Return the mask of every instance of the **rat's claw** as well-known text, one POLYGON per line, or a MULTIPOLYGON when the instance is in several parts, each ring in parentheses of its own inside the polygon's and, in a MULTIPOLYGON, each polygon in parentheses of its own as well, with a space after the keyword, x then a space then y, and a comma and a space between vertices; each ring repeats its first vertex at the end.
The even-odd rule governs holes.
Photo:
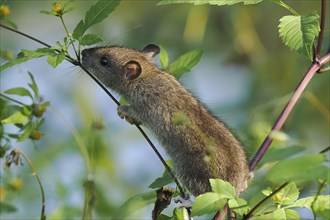
POLYGON ((117 110, 117 114, 118 114, 120 118, 124 119, 131 124, 135 124, 140 125, 141 123, 133 117, 131 116, 130 116, 129 112, 130 106, 128 105, 121 105, 119 106, 118 106, 117 110))

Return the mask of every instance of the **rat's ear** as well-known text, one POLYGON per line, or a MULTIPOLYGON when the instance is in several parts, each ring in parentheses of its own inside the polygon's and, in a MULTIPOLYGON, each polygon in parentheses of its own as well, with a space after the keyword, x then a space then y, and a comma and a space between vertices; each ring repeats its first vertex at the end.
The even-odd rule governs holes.
POLYGON ((123 66, 124 78, 128 80, 133 80, 137 78, 138 78, 141 73, 142 70, 140 64, 138 62, 134 61, 129 61, 123 66))
POLYGON ((149 44, 143 48, 142 52, 146 54, 149 58, 153 58, 154 57, 160 53, 160 49, 159 46, 158 46, 154 44, 149 44))

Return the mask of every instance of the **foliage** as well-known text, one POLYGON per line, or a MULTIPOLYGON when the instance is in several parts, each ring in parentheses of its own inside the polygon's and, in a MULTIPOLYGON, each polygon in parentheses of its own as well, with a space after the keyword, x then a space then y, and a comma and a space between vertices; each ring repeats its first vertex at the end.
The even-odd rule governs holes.
MULTIPOLYGON (((284 44, 292 50, 296 51, 305 55, 310 59, 312 59, 312 55, 311 52, 313 47, 314 41, 318 34, 320 30, 319 19, 319 15, 315 12, 305 15, 300 15, 290 7, 280 0, 273 0, 274 2, 287 9, 295 15, 283 16, 279 21, 279 35, 284 44)), ((225 5, 231 5, 239 3, 243 3, 247 5, 260 3, 263 0, 199 0, 163 0, 159 2, 159 5, 173 4, 182 3, 191 3, 196 5, 207 4, 220 6, 225 5)))
MULTIPOLYGON (((328 218, 330 198, 328 194, 323 193, 329 186, 329 167, 324 164, 330 161, 324 152, 317 154, 306 154, 304 147, 289 145, 290 137, 283 132, 272 132, 272 138, 282 142, 285 148, 274 148, 270 149, 259 166, 265 182, 266 187, 252 183, 248 190, 247 195, 256 186, 258 192, 262 192, 262 198, 256 194, 251 197, 243 198, 237 196, 234 187, 229 183, 220 179, 209 179, 213 191, 197 196, 193 202, 191 216, 213 215, 220 209, 227 205, 239 218, 260 219, 299 219, 297 208, 306 208, 312 211, 315 217, 328 218), (318 182, 318 190, 317 194, 301 198, 301 193, 304 189, 304 184, 318 182), (300 152, 304 154, 297 156, 300 152), (267 170, 265 175, 263 170, 267 170)), ((86 166, 87 174, 84 181, 85 191, 84 206, 83 210, 72 207, 60 207, 51 214, 51 218, 73 218, 83 212, 83 219, 92 218, 94 211, 101 216, 109 217, 110 213, 103 210, 110 209, 112 219, 121 219, 135 216, 141 209, 154 203, 156 199, 156 189, 173 184, 172 176, 165 170, 162 176, 156 179, 149 185, 150 191, 139 193, 126 201, 120 208, 108 201, 103 192, 107 190, 109 183, 104 189, 100 189, 103 184, 94 179, 94 175, 96 164, 95 158, 100 159, 102 163, 108 163, 108 167, 112 167, 106 155, 99 147, 105 144, 94 134, 86 138, 68 124, 86 166), (96 201, 102 204, 94 204, 96 197, 96 201), (102 209, 102 205, 107 208, 102 209)), ((35 141, 40 139, 43 135, 41 128, 45 120, 44 113, 50 102, 42 100, 38 86, 32 74, 28 72, 31 81, 27 88, 21 87, 11 88, 1 93, 1 117, 0 134, 1 138, 0 155, 1 159, 7 156, 7 164, 22 165, 21 151, 10 151, 13 142, 21 142, 29 139, 35 141), (19 130, 15 133, 8 133, 5 129, 7 125, 15 125, 19 130), (31 103, 22 102, 12 96, 27 98, 31 103)), ((93 27, 106 19, 119 6, 120 0, 99 0, 87 10, 84 16, 73 29, 72 33, 67 27, 63 17, 76 9, 69 4, 53 3, 51 10, 42 10, 41 13, 59 18, 65 31, 65 36, 62 41, 57 41, 54 46, 47 46, 33 50, 23 49, 16 56, 0 66, 0 71, 4 70, 30 60, 46 56, 49 65, 56 68, 66 60, 74 65, 79 65, 80 59, 81 46, 93 45, 103 41, 98 35, 86 33, 93 27), (70 54, 73 49, 75 57, 70 54)), ((288 10, 294 15, 283 16, 279 21, 278 32, 283 43, 290 49, 306 55, 310 60, 314 59, 315 43, 320 31, 320 16, 315 12, 300 15, 293 9, 280 0, 272 1, 288 10)), ((170 64, 169 54, 162 45, 159 57, 162 69, 167 71, 178 79, 199 63, 202 55, 202 50, 193 50, 185 53, 170 64)), ((206 4, 219 6, 240 3, 247 5, 259 3, 263 0, 232 0, 228 1, 220 0, 162 0, 157 5, 163 5, 181 3, 190 3, 196 5, 206 4)), ((3 213, 9 213, 18 212, 15 205, 2 199, 4 193, 13 188, 15 193, 21 188, 12 183, 16 180, 6 173, 5 178, 1 177, 1 181, 7 183, 0 187, 0 203, 3 213)), ((190 217, 189 208, 176 208, 171 211, 172 217, 161 213, 158 219, 186 219, 190 217)), ((0 7, 0 20, 17 30, 17 25, 8 19, 9 8, 1 2, 0 7)), ((95 120, 92 124, 92 132, 104 129, 104 123, 95 120)), ((177 118, 177 123, 185 123, 185 118, 181 114, 177 118)), ((34 168, 27 157, 28 162, 35 175, 34 168)), ((38 177, 37 179, 43 193, 42 186, 38 177)), ((41 219, 46 218, 42 210, 41 219)), ((0 52, 5 55, 5 50, 0 52)), ((169 160, 168 165, 172 168, 169 160)))

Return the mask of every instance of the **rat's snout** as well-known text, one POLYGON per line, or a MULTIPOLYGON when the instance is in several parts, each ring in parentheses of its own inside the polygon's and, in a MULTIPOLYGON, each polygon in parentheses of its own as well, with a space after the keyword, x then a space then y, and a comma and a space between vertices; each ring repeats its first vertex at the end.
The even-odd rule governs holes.
POLYGON ((81 53, 82 57, 82 65, 83 63, 84 67, 89 59, 90 55, 89 54, 91 53, 88 53, 88 49, 84 49, 81 53))
POLYGON ((81 53, 83 59, 86 57, 88 53, 87 49, 84 49, 81 53))

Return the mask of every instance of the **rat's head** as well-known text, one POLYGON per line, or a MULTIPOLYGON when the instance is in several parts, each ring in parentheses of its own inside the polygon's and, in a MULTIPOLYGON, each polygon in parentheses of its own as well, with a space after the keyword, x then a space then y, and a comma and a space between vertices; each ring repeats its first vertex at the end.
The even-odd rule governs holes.
POLYGON ((149 44, 141 51, 137 51, 132 49, 121 47, 114 46, 110 47, 102 47, 86 49, 82 51, 82 65, 87 69, 94 75, 105 85, 111 88, 120 92, 121 89, 125 89, 126 85, 128 85, 146 76, 155 66, 152 60, 153 57, 157 55, 160 51, 159 47, 153 44, 149 44))

